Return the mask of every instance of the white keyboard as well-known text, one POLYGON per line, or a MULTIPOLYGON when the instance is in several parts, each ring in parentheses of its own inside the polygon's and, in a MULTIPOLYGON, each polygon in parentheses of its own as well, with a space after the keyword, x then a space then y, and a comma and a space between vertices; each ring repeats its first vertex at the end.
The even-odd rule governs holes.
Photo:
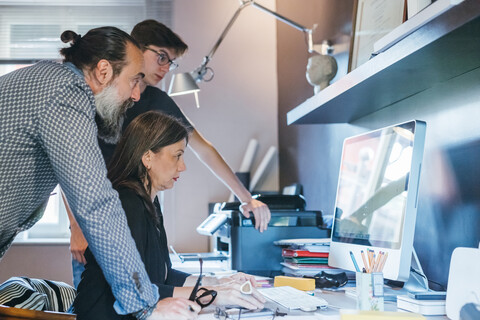
POLYGON ((280 287, 264 288, 259 290, 265 297, 277 303, 290 310, 295 309, 300 309, 306 311, 313 311, 318 307, 322 308, 326 308, 328 306, 328 302, 321 298, 312 296, 300 290, 287 286, 282 286, 280 287))

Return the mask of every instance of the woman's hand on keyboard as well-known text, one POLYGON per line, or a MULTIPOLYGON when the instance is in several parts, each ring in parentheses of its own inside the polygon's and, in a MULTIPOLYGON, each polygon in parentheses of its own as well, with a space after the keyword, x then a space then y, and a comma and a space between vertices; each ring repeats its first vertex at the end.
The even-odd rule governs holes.
POLYGON ((251 294, 243 294, 241 291, 241 287, 244 282, 236 281, 232 281, 230 282, 208 288, 217 291, 217 296, 214 302, 215 305, 219 306, 230 305, 234 305, 242 307, 249 309, 256 309, 263 308, 266 301, 262 294, 252 286, 251 294))

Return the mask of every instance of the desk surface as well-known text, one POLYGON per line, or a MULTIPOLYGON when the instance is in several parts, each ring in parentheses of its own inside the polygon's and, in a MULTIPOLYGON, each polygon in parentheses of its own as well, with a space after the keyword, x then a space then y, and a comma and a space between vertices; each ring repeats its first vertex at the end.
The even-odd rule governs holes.
MULTIPOLYGON (((329 302, 329 307, 324 310, 319 310, 315 312, 305 312, 297 310, 288 312, 288 315, 284 317, 278 317, 275 319, 284 320, 291 320, 295 319, 308 320, 340 320, 339 309, 355 309, 356 305, 356 299, 347 295, 342 291, 330 291, 324 290, 320 293, 315 293, 329 302)), ((214 308, 208 308, 203 310, 198 319, 201 320, 216 319, 213 314, 214 308)), ((395 302, 385 302, 385 311, 397 311, 396 304, 395 302)), ((274 310, 278 307, 281 312, 286 312, 285 308, 279 306, 275 303, 269 301, 265 306, 274 310)), ((433 320, 440 320, 449 319, 445 316, 426 316, 426 319, 433 320)), ((263 318, 254 318, 257 319, 265 319, 263 318)))
MULTIPOLYGON (((340 320, 339 309, 356 309, 356 299, 350 296, 345 294, 343 290, 333 291, 327 290, 323 290, 315 293, 329 302, 329 307, 324 310, 319 310, 315 312, 305 312, 296 310, 288 312, 288 316, 282 317, 278 317, 275 319, 284 320, 300 319, 305 320, 315 319, 322 320, 340 320)), ((182 264, 179 259, 173 255, 171 255, 172 263, 174 268, 185 272, 194 273, 198 272, 199 265, 197 261, 189 261, 182 264)), ((218 273, 219 275, 228 273, 232 271, 227 270, 223 264, 215 261, 205 261, 203 268, 205 273, 218 273)), ((214 308, 209 307, 203 310, 198 319, 203 320, 212 319, 216 319, 213 314, 214 308)), ((397 311, 396 302, 385 301, 385 311, 397 311)), ((285 308, 279 306, 275 303, 271 302, 267 302, 266 307, 271 308, 275 310, 278 307, 281 312, 286 312, 285 308)), ((426 319, 433 320, 448 320, 447 316, 426 316, 426 319)), ((255 318, 259 319, 263 318, 255 318)))
MULTIPOLYGON (((338 316, 339 309, 356 309, 356 299, 347 295, 342 291, 332 291, 322 290, 321 297, 328 301, 330 306, 327 310, 323 311, 318 311, 315 313, 321 316, 317 319, 335 319, 335 317, 327 317, 323 318, 322 315, 334 315, 338 316)), ((389 301, 385 301, 385 311, 397 311, 396 302, 389 301)), ((449 319, 445 316, 426 316, 427 319, 438 320, 449 319)))

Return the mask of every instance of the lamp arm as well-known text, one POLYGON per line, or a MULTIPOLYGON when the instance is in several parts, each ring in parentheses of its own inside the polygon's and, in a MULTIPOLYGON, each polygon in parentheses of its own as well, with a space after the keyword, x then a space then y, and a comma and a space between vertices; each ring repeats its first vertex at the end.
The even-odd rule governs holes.
POLYGON ((213 78, 213 70, 207 66, 207 65, 224 39, 226 35, 238 17, 241 11, 248 6, 251 5, 263 11, 272 15, 277 19, 303 32, 307 35, 308 49, 309 52, 314 52, 313 45, 312 35, 313 31, 269 9, 257 3, 253 0, 241 0, 241 4, 232 17, 223 31, 219 38, 214 45, 207 56, 204 57, 202 64, 191 73, 192 76, 196 82, 209 81, 213 78), (212 74, 209 80, 205 80, 204 77, 209 70, 212 74))
POLYGON ((310 53, 314 51, 313 47, 313 43, 312 34, 313 33, 312 29, 307 28, 271 10, 259 4, 252 0, 251 3, 253 6, 267 13, 272 15, 277 19, 303 32, 307 35, 308 46, 308 50, 310 53))
POLYGON ((272 15, 277 19, 299 30, 303 32, 311 32, 311 30, 279 14, 259 4, 254 1, 251 1, 251 4, 255 7, 263 11, 272 15))
POLYGON ((210 68, 207 68, 207 65, 220 45, 224 39, 226 35, 238 17, 241 11, 251 3, 249 2, 243 2, 240 6, 236 11, 232 17, 223 31, 219 38, 214 45, 207 56, 205 56, 203 61, 201 65, 191 73, 196 82, 203 81, 205 75, 210 68))
POLYGON ((243 9, 249 5, 249 3, 242 3, 238 9, 236 11, 225 28, 213 47, 210 51, 207 57, 208 61, 207 62, 211 59, 223 40, 230 29, 238 17, 240 13, 243 9))

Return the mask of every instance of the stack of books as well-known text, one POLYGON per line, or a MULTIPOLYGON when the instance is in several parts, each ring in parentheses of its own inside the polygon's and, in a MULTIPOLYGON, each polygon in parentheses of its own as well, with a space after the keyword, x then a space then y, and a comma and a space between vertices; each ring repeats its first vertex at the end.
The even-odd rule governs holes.
POLYGON ((330 246, 330 238, 325 239, 292 239, 275 241, 276 245, 282 246, 282 256, 284 260, 281 264, 283 265, 282 271, 285 275, 294 276, 313 276, 323 271, 330 273, 335 273, 344 272, 344 270, 335 268, 328 266, 328 258, 330 246))

